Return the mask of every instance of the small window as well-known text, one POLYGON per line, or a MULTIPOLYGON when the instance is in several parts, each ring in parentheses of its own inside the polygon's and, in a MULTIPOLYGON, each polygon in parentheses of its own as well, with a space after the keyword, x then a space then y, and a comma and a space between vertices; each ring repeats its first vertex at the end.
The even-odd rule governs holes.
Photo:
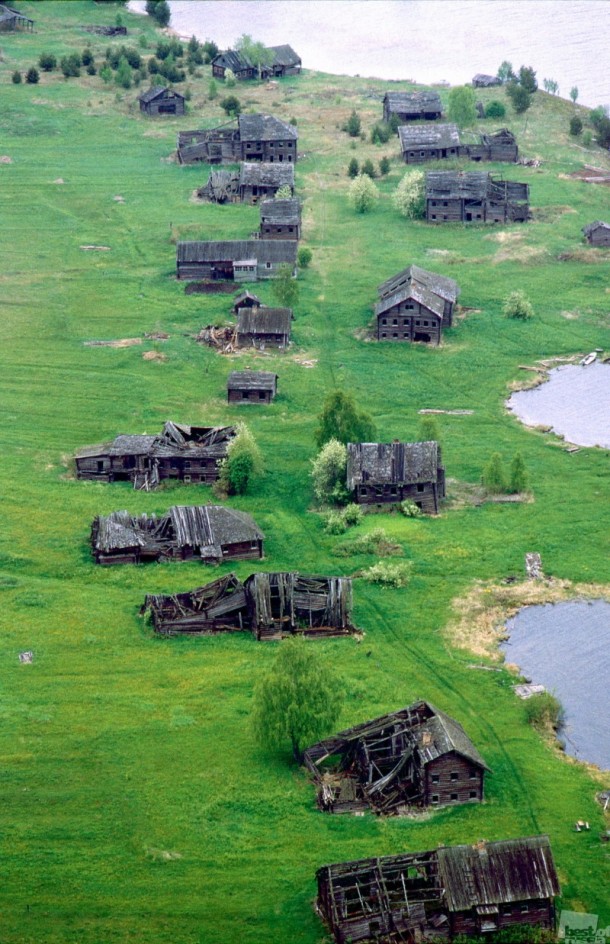
POLYGON ((381 324, 383 325, 387 325, 387 318, 386 320, 385 318, 381 320, 381 324))
MULTIPOLYGON (((425 487, 426 486, 422 483, 418 483, 417 486, 417 491, 419 492, 423 492, 425 487)), ((453 780, 453 776, 452 774, 452 778, 453 780)), ((457 775, 456 778, 457 780, 457 775)))
POLYGON ((396 318, 394 318, 392 322, 393 325, 398 325, 398 319, 396 318))
POLYGON ((381 336, 381 338, 385 338, 387 337, 386 333, 382 333, 381 336))
POLYGON ((432 220, 436 220, 436 214, 431 214, 431 218, 432 220))
POLYGON ((522 903, 520 909, 522 914, 528 913, 529 911, 529 905, 526 903, 522 903))
POLYGON ((458 800, 458 794, 456 793, 451 793, 450 798, 451 802, 457 802, 458 800))
POLYGON ((242 399, 248 399, 249 395, 249 391, 245 390, 243 391, 242 392, 242 399))
POLYGON ((393 496, 396 496, 397 494, 397 487, 395 486, 391 486, 390 490, 390 494, 393 496))
POLYGON ((440 782, 440 775, 438 774, 432 774, 431 777, 431 782, 435 784, 440 782))
POLYGON ((431 797, 431 803, 434 804, 439 804, 439 795, 437 794, 433 794, 431 797))
POLYGON ((398 338, 398 333, 396 332, 394 333, 393 333, 392 337, 394 338, 398 338))
POLYGON ((265 400, 266 396, 266 395, 265 391, 261 391, 263 390, 259 391, 259 400, 265 400))
POLYGON ((360 494, 363 496, 366 496, 367 494, 367 489, 366 487, 362 487, 360 490, 360 494))
POLYGON ((447 201, 443 201, 443 205, 444 207, 448 206, 448 202, 447 201))
POLYGON ((476 791, 472 790, 469 793, 469 798, 472 799, 477 799, 478 796, 476 791))
POLYGON ((469 778, 472 780, 478 779, 478 772, 476 768, 471 768, 469 774, 469 778))
POLYGON ((269 269, 271 268, 271 262, 267 262, 266 264, 266 268, 269 269))
POLYGON ((191 475, 189 474, 190 475, 185 474, 183 478, 184 482, 186 483, 190 483, 191 481, 191 475))
POLYGON ((454 772, 456 771, 450 773, 450 780, 452 781, 456 781, 459 779, 459 775, 458 772, 454 772))

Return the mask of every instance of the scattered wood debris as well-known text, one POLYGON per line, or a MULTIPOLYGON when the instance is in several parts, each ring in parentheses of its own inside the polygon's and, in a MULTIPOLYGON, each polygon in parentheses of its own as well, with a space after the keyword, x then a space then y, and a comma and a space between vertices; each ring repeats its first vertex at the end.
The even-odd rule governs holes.
POLYGON ((147 361, 167 361, 167 355, 162 352, 151 350, 153 351, 147 351, 142 354, 142 358, 147 361))
POLYGON ((236 347, 236 327, 233 323, 221 326, 209 325, 203 328, 194 336, 194 340, 205 345, 218 349, 223 353, 232 353, 236 347))
POLYGON ((33 663, 34 659, 34 653, 31 651, 24 651, 19 653, 19 662, 22 664, 29 664, 33 663))
POLYGON ((150 332, 144 334, 144 338, 153 340, 162 341, 168 340, 171 336, 167 333, 158 331, 156 332, 150 332))
POLYGON ((542 567, 541 557, 539 553, 535 552, 529 552, 525 554, 525 568, 528 579, 533 580, 539 580, 544 579, 544 573, 542 567))
POLYGON ((88 244, 86 245, 81 245, 79 248, 84 251, 110 251, 111 247, 99 245, 88 244))
POLYGON ((107 340, 92 340, 83 342, 84 346, 100 347, 121 348, 142 344, 142 338, 123 338, 125 339, 107 340))
POLYGON ((12 158, 7 155, 4 155, 0 156, 0 163, 5 164, 11 164, 13 163, 12 158))
POLYGON ((429 414, 438 415, 442 414, 447 415, 473 415, 475 411, 468 409, 447 410, 441 409, 420 409, 417 414, 429 414))
POLYGON ((513 686, 513 689, 518 697, 522 699, 527 699, 535 695, 544 693, 546 690, 544 686, 540 684, 524 683, 526 684, 518 684, 513 686))

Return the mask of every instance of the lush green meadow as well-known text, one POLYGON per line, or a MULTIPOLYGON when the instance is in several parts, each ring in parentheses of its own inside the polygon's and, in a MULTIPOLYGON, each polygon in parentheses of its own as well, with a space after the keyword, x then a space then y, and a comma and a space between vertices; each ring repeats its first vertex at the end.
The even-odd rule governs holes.
MULTIPOLYGON (((0 155, 11 159, 0 164, 0 398, 3 420, 0 430, 0 613, 1 944, 96 944, 106 942, 254 944, 327 940, 313 909, 315 869, 326 863, 461 842, 549 833, 560 875, 565 907, 596 912, 610 925, 608 849, 598 841, 604 818, 594 796, 600 782, 585 767, 567 761, 528 726, 509 671, 473 671, 473 656, 452 646, 446 632, 455 600, 477 581, 522 576, 525 551, 539 550, 547 574, 578 583, 608 583, 608 450, 584 449, 571 455, 556 437, 523 428, 503 407, 511 384, 528 376, 518 365, 608 347, 610 251, 584 248, 579 229, 593 219, 608 219, 610 191, 568 177, 586 163, 610 169, 609 156, 568 137, 572 104, 540 92, 526 117, 508 119, 524 154, 542 159, 540 168, 491 165, 490 170, 530 183, 533 221, 510 227, 435 227, 403 220, 388 198, 404 172, 395 138, 382 147, 351 139, 338 128, 355 106, 367 131, 381 114, 381 81, 306 73, 269 90, 257 85, 234 89, 244 107, 297 119, 300 137, 296 187, 304 202, 304 243, 313 250, 312 266, 300 274, 293 345, 286 354, 219 355, 188 337, 203 325, 227 319, 231 296, 187 296, 175 277, 175 237, 244 238, 259 225, 256 207, 197 205, 191 194, 208 179, 206 166, 182 167, 171 160, 177 130, 221 124, 225 113, 207 98, 209 67, 188 82, 192 94, 187 117, 154 121, 139 116, 137 92, 104 85, 97 76, 69 80, 42 73, 39 85, 12 85, 11 72, 35 64, 42 50, 63 54, 91 43, 97 59, 112 41, 87 35, 81 25, 114 21, 117 7, 89 2, 19 4, 37 23, 33 35, 0 35, 0 155), (383 525, 414 563, 407 590, 385 590, 354 580, 355 618, 366 637, 319 642, 315 646, 343 675, 347 691, 340 728, 425 698, 461 721, 491 768, 485 804, 417 818, 329 817, 316 811, 313 786, 287 755, 265 752, 254 743, 248 724, 254 684, 277 650, 245 638, 157 639, 137 613, 146 593, 188 590, 219 574, 194 563, 101 569, 91 562, 88 540, 92 517, 121 508, 144 513, 214 499, 205 487, 168 487, 152 493, 74 480, 68 460, 77 448, 125 432, 154 432, 167 420, 212 424, 247 419, 266 457, 267 473, 250 494, 231 502, 252 513, 267 535, 264 569, 351 574, 375 559, 333 555, 340 538, 327 535, 313 505, 309 474, 315 425, 325 394, 337 387, 353 393, 375 419, 381 441, 416 437, 420 408, 473 410, 473 415, 439 416, 450 496, 477 482, 491 452, 522 453, 532 480, 534 502, 473 506, 456 502, 435 519, 377 515, 359 528, 383 525), (468 309, 436 349, 376 344, 366 339, 377 284, 412 262, 458 279, 468 309), (268 409, 228 407, 224 387, 229 370, 250 366, 279 373, 281 393, 268 409), (349 157, 381 159, 393 158, 377 207, 359 217, 347 205, 349 157), (503 318, 502 299, 513 288, 524 288, 537 313, 529 324, 503 318), (85 341, 143 337, 149 331, 166 331, 171 338, 120 348, 86 346, 85 341), (19 664, 18 653, 33 650, 34 664, 19 664), (575 833, 576 819, 589 820, 591 832, 575 833)), ((150 19, 123 13, 131 44, 157 41, 150 19)), ((243 577, 254 568, 245 561, 232 568, 243 577)), ((269 284, 255 290, 271 303, 269 284)))

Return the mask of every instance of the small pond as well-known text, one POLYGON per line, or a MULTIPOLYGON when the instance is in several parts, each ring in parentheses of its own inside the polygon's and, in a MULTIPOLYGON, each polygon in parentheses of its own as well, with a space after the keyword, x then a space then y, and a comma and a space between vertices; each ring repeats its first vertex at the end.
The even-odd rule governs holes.
POLYGON ((583 446, 600 446, 610 449, 610 364, 595 362, 586 367, 579 365, 565 365, 549 371, 549 379, 538 387, 514 393, 508 400, 508 408, 514 412, 524 424, 531 426, 539 425, 550 426, 556 434, 563 436, 567 442, 583 446))
POLYGON ((507 661, 518 665, 522 673, 536 683, 542 684, 560 700, 565 714, 565 724, 559 735, 566 752, 582 761, 593 763, 610 771, 610 603, 603 600, 577 601, 525 607, 506 624, 510 639, 501 646, 507 661))

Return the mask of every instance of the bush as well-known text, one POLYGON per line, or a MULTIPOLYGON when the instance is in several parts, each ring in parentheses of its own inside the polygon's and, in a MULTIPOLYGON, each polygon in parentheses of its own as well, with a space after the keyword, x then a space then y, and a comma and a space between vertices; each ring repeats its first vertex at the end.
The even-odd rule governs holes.
POLYGON ((236 84, 236 79, 234 74, 231 69, 225 69, 225 84, 227 88, 234 88, 236 84))
POLYGON ((583 127, 583 123, 580 117, 574 114, 570 120, 569 130, 571 136, 578 136, 581 134, 583 127))
POLYGON ((86 71, 88 75, 92 76, 96 74, 97 70, 93 62, 87 66, 86 71))
POLYGON ((232 117, 237 116, 241 113, 241 106, 239 101, 234 95, 230 95, 220 101, 220 105, 228 116, 232 117))
POLYGON ((156 57, 151 57, 148 61, 147 67, 149 74, 154 75, 159 73, 160 64, 156 57))
POLYGON ((355 503, 349 503, 344 509, 342 513, 344 519, 347 526, 350 527, 358 525, 363 520, 363 512, 361 507, 355 503))
POLYGON ((206 40, 203 44, 202 48, 204 61, 207 65, 217 56, 219 52, 219 48, 214 41, 206 40))
POLYGON ((592 145, 592 134, 590 130, 586 130, 583 135, 583 145, 588 148, 592 145))
POLYGON ((474 89, 470 86, 459 86, 451 89, 448 101, 448 115, 449 119, 457 124, 459 128, 465 128, 474 124, 477 120, 476 99, 474 89))
POLYGON ((343 516, 340 512, 332 512, 327 515, 325 523, 325 531, 330 534, 335 535, 344 533, 348 527, 343 516))
POLYGON ((505 106, 502 102, 495 100, 491 100, 487 105, 485 109, 485 118, 503 118, 507 112, 505 106))
POLYGON ((358 137, 361 132, 361 120, 355 110, 353 110, 342 130, 346 131, 351 137, 358 137))
POLYGON ((377 122, 371 130, 370 139, 373 144, 378 144, 387 143, 392 133, 390 125, 385 122, 377 122))
POLYGON ((213 79, 211 79, 208 86, 208 99, 211 101, 216 99, 218 94, 218 87, 216 81, 213 79))
POLYGON ((347 173, 350 178, 355 178, 360 174, 358 161, 356 158, 352 158, 349 164, 347 173))
POLYGON ((407 586, 411 578, 412 564, 410 561, 379 561, 366 570, 361 572, 359 576, 368 581, 379 584, 386 587, 399 588, 407 586))
POLYGON ((126 58, 122 57, 120 61, 119 66, 115 74, 115 80, 116 84, 125 89, 129 89, 132 84, 132 70, 126 58))
POLYGON ((533 308, 531 303, 523 291, 519 290, 515 290, 506 297, 503 304, 503 314, 507 317, 519 320, 528 320, 532 318, 534 314, 533 308))
POLYGON ((253 478, 261 474, 263 470, 262 456, 254 438, 248 427, 243 423, 238 423, 236 428, 237 432, 235 437, 229 444, 227 451, 227 457, 222 461, 219 485, 230 495, 245 494, 253 478))
POLYGON ((393 556, 401 553, 401 546, 391 541, 386 531, 382 527, 378 527, 365 534, 344 542, 336 547, 333 552, 335 556, 354 556, 360 554, 373 554, 379 557, 393 556))
POLYGON ((507 87, 507 94, 510 99, 514 109, 517 114, 522 114, 531 106, 531 95, 523 86, 515 82, 511 82, 507 87))
POLYGON ((53 54, 49 53, 42 53, 39 58, 39 65, 42 70, 46 72, 52 71, 56 68, 57 64, 57 59, 53 54))
POLYGON ((81 59, 79 54, 75 53, 61 58, 60 65, 61 71, 66 78, 73 77, 79 77, 81 73, 80 74, 81 59))
POLYGON ((91 64, 94 60, 93 54, 90 48, 86 47, 83 51, 81 57, 82 65, 87 66, 91 64))
POLYGON ((597 127, 597 137, 596 139, 599 146, 603 148, 610 148, 610 118, 605 117, 599 121, 597 127))
POLYGON ((277 189, 275 196, 275 199, 281 200, 286 199, 291 199, 292 195, 292 188, 287 184, 286 184, 277 189))
POLYGON ((417 436, 419 441, 425 442, 430 441, 440 442, 440 430, 438 422, 434 416, 430 415, 423 415, 420 421, 417 436))
POLYGON ((506 492, 507 485, 501 457, 499 453, 495 452, 491 456, 482 473, 482 483, 486 490, 491 494, 502 494, 506 492))
POLYGON ((410 219, 418 219, 423 218, 425 206, 425 193, 424 188, 425 176, 422 170, 414 170, 405 174, 392 195, 392 203, 395 209, 403 216, 410 219))
POLYGON ((337 504, 344 502, 347 497, 346 482, 347 452, 345 445, 335 439, 331 439, 322 446, 316 458, 312 460, 312 468, 311 475, 313 482, 313 488, 317 499, 322 502, 329 502, 337 504))
POLYGON ((370 211, 379 197, 379 192, 371 177, 365 173, 361 173, 351 182, 348 192, 348 201, 354 210, 358 213, 365 213, 370 211))
POLYGON ((536 92, 538 88, 538 84, 536 78, 536 72, 530 67, 521 66, 519 70, 519 85, 530 94, 532 94, 536 92))
POLYGON ((525 713, 528 723, 540 730, 546 730, 550 727, 554 730, 558 729, 562 722, 562 707, 559 701, 555 696, 548 692, 544 692, 536 694, 525 700, 525 713))
POLYGON ((390 172, 391 166, 390 159, 386 156, 380 159, 379 165, 379 169, 381 176, 385 176, 390 172))
POLYGON ((147 0, 145 8, 147 14, 154 18, 158 25, 162 27, 167 26, 170 20, 171 13, 169 5, 165 0, 147 0))
POLYGON ((100 69, 99 74, 101 79, 107 84, 112 81, 113 75, 112 70, 108 64, 104 64, 104 66, 100 69))
POLYGON ((20 71, 17 70, 12 73, 12 75, 11 79, 13 84, 21 84, 22 82, 22 76, 20 71))
POLYGON ((39 72, 35 67, 31 67, 26 74, 26 82, 29 84, 37 84, 39 81, 39 72))
POLYGON ((363 162, 361 170, 361 174, 365 174, 373 180, 377 175, 373 163, 369 158, 363 162))
POLYGON ((508 492, 515 494, 522 493, 526 491, 528 484, 528 475, 521 453, 517 452, 513 457, 510 468, 508 492))
POLYGON ((309 248, 305 247, 301 247, 298 251, 297 257, 297 261, 298 267, 304 269, 308 267, 312 259, 312 252, 309 248))
POLYGON ((405 516, 411 518, 418 517, 422 514, 421 510, 417 504, 411 500, 405 499, 400 503, 399 508, 400 512, 405 516))

